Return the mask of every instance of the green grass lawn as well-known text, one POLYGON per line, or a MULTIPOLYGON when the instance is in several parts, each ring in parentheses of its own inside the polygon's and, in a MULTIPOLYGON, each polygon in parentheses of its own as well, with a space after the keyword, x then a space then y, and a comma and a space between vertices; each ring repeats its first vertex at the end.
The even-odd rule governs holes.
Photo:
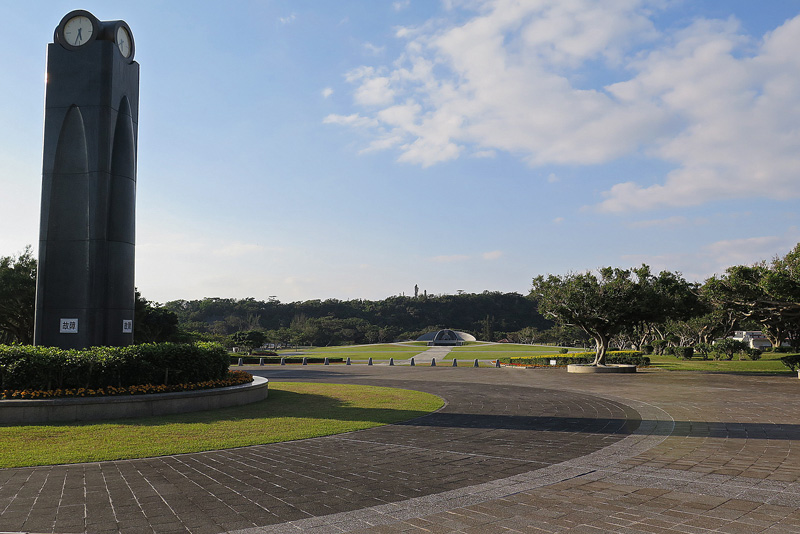
MULTIPOLYGON (((345 358, 349 357, 353 360, 366 360, 371 356, 373 360, 408 359, 427 350, 427 347, 418 345, 380 344, 370 344, 372 345, 349 346, 316 347, 309 349, 297 350, 297 352, 307 356, 326 357, 340 357, 345 358)), ((280 355, 284 351, 279 351, 280 355)))
POLYGON ((269 382, 269 399, 248 405, 197 413, 93 423, 16 426, 0 426, 0 464, 1 468, 88 462, 148 457, 222 449, 302 439, 359 430, 407 420, 427 414, 444 406, 442 399, 431 394, 401 389, 367 386, 278 382, 269 382))
MULTIPOLYGON (((345 359, 350 357, 352 361, 366 361, 371 357, 375 361, 388 360, 392 357, 396 360, 406 360, 424 352, 429 348, 425 342, 406 342, 402 343, 377 344, 354 346, 317 347, 306 349, 298 350, 297 353, 311 357, 340 357, 345 359)), ((502 343, 471 342, 461 347, 456 347, 443 359, 465 358, 493 359, 497 357, 511 353, 516 356, 528 354, 556 354, 561 347, 502 343)), ((572 352, 580 352, 585 349, 568 349, 572 352)))
POLYGON ((764 353, 759 361, 746 360, 742 361, 736 359, 729 361, 702 360, 698 356, 688 361, 667 355, 649 355, 651 362, 651 368, 673 371, 696 371, 742 373, 770 373, 790 375, 796 375, 796 373, 787 368, 779 359, 787 354, 781 353, 764 353))
MULTIPOLYGON (((491 344, 481 343, 479 344, 470 344, 459 347, 455 347, 451 353, 460 353, 464 352, 475 353, 485 353, 487 357, 494 357, 499 354, 514 353, 513 356, 523 356, 526 354, 536 355, 549 354, 558 354, 560 347, 553 346, 531 345, 505 343, 499 344, 491 344)), ((570 348, 569 352, 581 352, 585 349, 574 349, 570 348)))

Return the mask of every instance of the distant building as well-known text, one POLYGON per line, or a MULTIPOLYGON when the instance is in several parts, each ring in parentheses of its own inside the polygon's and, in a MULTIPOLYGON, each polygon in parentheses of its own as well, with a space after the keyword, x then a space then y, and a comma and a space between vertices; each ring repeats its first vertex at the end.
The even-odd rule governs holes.
POLYGON ((742 341, 752 348, 758 349, 771 348, 772 344, 761 331, 735 331, 730 337, 735 340, 742 341))
POLYGON ((448 329, 445 329, 434 332, 429 332, 419 337, 416 341, 423 341, 427 342, 428 346, 460 346, 469 341, 476 341, 476 337, 464 332, 455 331, 448 329))

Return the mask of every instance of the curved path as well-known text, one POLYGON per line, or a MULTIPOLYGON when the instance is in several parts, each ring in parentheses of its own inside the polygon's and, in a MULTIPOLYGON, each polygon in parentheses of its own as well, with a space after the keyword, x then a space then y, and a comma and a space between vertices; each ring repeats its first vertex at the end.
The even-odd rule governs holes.
POLYGON ((647 372, 630 375, 569 375, 562 370, 526 370, 458 367, 371 367, 360 365, 251 369, 273 380, 343 382, 405 387, 440 394, 448 403, 442 411, 410 422, 330 437, 222 451, 149 459, 49 467, 0 470, 0 531, 13 532, 389 532, 800 532, 799 382, 792 378, 647 372))

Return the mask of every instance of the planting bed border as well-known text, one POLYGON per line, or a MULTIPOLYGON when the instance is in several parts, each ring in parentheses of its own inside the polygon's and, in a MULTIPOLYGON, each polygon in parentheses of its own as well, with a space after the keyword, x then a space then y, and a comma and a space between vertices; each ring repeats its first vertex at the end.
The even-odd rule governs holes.
POLYGON ((637 365, 627 364, 613 364, 601 365, 579 364, 571 364, 567 366, 567 371, 570 373, 591 374, 606 373, 636 373, 637 369, 637 365))
POLYGON ((268 395, 268 380, 262 377, 254 376, 253 382, 245 384, 214 389, 140 395, 129 395, 77 398, 61 398, 34 400, 0 400, 0 424, 31 424, 94 421, 128 418, 137 418, 212 410, 226 407, 243 405, 266 399, 268 395))

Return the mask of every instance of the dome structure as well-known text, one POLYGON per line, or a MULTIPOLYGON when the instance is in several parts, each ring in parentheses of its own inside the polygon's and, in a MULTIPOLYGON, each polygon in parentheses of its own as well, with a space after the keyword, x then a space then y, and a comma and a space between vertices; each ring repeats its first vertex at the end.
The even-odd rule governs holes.
POLYGON ((429 332, 419 337, 416 341, 425 341, 430 346, 460 346, 469 341, 476 341, 476 338, 470 334, 464 332, 456 331, 449 329, 442 329, 442 330, 429 332))

